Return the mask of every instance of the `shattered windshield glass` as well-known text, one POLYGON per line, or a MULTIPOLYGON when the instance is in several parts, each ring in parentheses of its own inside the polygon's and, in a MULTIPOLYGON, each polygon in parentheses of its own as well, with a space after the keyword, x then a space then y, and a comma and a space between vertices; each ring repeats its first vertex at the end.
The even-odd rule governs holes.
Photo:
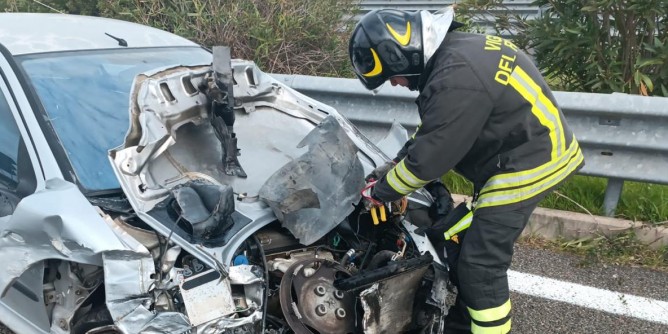
POLYGON ((66 152, 79 182, 89 192, 121 188, 106 157, 108 150, 122 143, 129 125, 128 105, 130 91, 133 80, 137 74, 156 68, 174 65, 198 65, 211 63, 211 53, 199 47, 182 47, 180 48, 118 49, 99 51, 83 51, 33 55, 21 57, 20 61, 32 84, 60 141, 66 152))

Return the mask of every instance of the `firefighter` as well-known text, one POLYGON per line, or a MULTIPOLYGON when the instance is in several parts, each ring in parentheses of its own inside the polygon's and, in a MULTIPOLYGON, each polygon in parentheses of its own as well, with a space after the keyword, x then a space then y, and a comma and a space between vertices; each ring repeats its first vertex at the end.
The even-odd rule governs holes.
POLYGON ((362 195, 373 205, 394 202, 454 169, 474 184, 473 199, 469 206, 457 208, 454 220, 450 215, 430 228, 428 234, 433 243, 441 248, 447 242, 459 245, 454 280, 458 288, 458 299, 446 318, 445 333, 508 333, 511 328, 511 311, 507 275, 513 252, 513 246, 539 201, 558 185, 584 165, 584 159, 576 140, 544 79, 529 57, 510 41, 496 36, 475 34, 455 31, 461 25, 453 20, 454 10, 450 7, 435 14, 424 11, 375 10, 364 15, 354 29, 349 44, 350 57, 356 75, 367 89, 374 90, 387 81, 419 92, 416 102, 421 122, 415 133, 400 151, 392 163, 377 168, 374 175, 378 180, 367 185, 362 195))

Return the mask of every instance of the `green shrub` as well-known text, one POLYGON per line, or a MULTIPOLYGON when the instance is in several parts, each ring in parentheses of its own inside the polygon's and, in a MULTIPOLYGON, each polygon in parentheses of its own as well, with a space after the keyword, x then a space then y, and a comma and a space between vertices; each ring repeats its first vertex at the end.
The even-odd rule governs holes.
POLYGON ((205 46, 230 45, 234 57, 253 60, 265 71, 277 73, 348 77, 353 76, 348 57, 347 44, 354 23, 349 18, 355 15, 358 0, 237 0, 233 1, 207 0, 45 0, 38 2, 31 0, 0 0, 0 11, 45 12, 59 12, 107 17, 130 21, 166 30, 185 37, 205 46))
POLYGON ((240 1, 184 0, 165 1, 159 0, 99 0, 100 15, 133 21, 170 31, 205 45, 230 45, 234 57, 253 60, 265 71, 277 73, 337 76, 349 76, 351 72, 347 52, 347 41, 353 24, 343 18, 354 13, 355 7, 352 0, 252 0, 240 1))
POLYGON ((532 5, 542 6, 542 13, 536 20, 527 20, 511 13, 501 0, 465 0, 462 6, 464 15, 479 17, 483 14, 493 14, 496 31, 515 34, 516 44, 534 55, 540 69, 564 90, 591 92, 624 92, 634 94, 668 96, 668 1, 664 0, 535 0, 532 5))
POLYGON ((0 0, 0 11, 11 12, 27 12, 44 13, 57 12, 84 15, 98 16, 97 3, 98 2, 89 0, 45 0, 41 1, 27 0, 0 0))

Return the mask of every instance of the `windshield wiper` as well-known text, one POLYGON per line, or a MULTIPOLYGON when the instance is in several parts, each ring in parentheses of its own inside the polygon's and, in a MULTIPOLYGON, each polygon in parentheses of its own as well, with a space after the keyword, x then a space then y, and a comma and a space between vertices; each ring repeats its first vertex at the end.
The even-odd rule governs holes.
POLYGON ((127 47, 128 45, 127 41, 121 38, 116 37, 108 33, 106 33, 104 34, 116 40, 117 41, 119 46, 127 47))

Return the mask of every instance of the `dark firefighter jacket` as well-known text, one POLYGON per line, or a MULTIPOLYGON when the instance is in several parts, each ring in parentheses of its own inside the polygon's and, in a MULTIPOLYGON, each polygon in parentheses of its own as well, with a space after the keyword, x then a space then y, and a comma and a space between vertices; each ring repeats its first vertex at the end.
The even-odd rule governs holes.
POLYGON ((526 203, 539 200, 546 191, 552 188, 583 166, 584 159, 577 141, 568 126, 548 86, 530 58, 509 41, 497 37, 459 32, 450 32, 428 63, 418 85, 420 93, 416 101, 422 121, 417 131, 398 154, 395 167, 374 186, 373 196, 383 201, 394 201, 436 179, 453 169, 474 183, 476 209, 526 203))

